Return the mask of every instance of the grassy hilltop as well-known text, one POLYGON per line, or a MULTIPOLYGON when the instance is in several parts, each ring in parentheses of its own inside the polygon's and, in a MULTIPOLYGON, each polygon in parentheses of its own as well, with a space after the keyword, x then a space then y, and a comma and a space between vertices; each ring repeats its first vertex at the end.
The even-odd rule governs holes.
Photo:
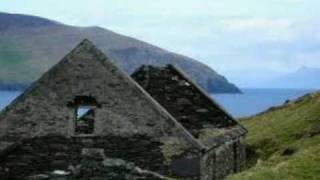
POLYGON ((241 120, 249 131, 246 142, 254 153, 250 153, 251 163, 252 167, 245 171, 227 178, 229 180, 277 180, 300 180, 305 179, 316 180, 320 179, 320 96, 320 92, 310 94, 306 95, 294 101, 286 102, 283 106, 272 108, 267 111, 256 116, 241 120))

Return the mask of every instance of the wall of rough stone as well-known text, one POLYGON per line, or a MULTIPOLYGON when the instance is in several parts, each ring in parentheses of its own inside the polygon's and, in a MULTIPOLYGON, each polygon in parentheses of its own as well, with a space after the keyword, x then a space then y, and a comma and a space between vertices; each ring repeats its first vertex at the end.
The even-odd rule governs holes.
MULTIPOLYGON (((133 137, 148 137, 148 140, 141 139, 136 141, 150 143, 149 139, 156 143, 157 148, 143 149, 145 145, 137 143, 139 146, 130 145, 123 146, 116 141, 108 144, 108 146, 114 145, 111 150, 117 152, 117 145, 127 151, 121 151, 123 155, 128 154, 127 161, 133 161, 139 165, 144 166, 143 162, 149 161, 150 169, 156 169, 160 172, 163 166, 156 162, 160 149, 162 155, 173 159, 191 151, 196 151, 202 148, 200 144, 165 110, 128 76, 113 64, 98 50, 89 41, 84 41, 60 62, 45 74, 26 91, 5 109, 0 115, 0 139, 11 140, 29 139, 33 137, 41 137, 53 134, 58 134, 70 138, 75 138, 75 121, 76 117, 75 110, 75 99, 80 96, 85 97, 90 97, 96 101, 94 127, 94 133, 87 135, 78 135, 81 137, 114 137, 126 139, 133 137), (129 152, 142 150, 147 152, 156 149, 157 154, 145 154, 141 156, 129 152), (178 142, 184 145, 175 150, 177 144, 169 144, 172 138, 177 139, 178 142), (168 152, 177 152, 173 156, 168 152), (150 163, 154 163, 155 168, 150 163)), ((26 162, 32 162, 34 157, 30 157, 26 153, 22 153, 23 157, 20 158, 26 158, 26 162)), ((39 152, 39 157, 44 158, 49 157, 53 154, 47 154, 39 152)), ((12 157, 12 163, 19 163, 19 158, 12 157)), ((21 163, 21 171, 23 168, 28 163, 21 163)), ((62 160, 53 162, 56 163, 63 163, 62 160)), ((64 145, 60 148, 66 148, 64 145)))
POLYGON ((200 179, 203 180, 213 180, 215 171, 214 172, 215 158, 215 149, 212 149, 205 153, 204 152, 200 161, 201 170, 200 179))
MULTIPOLYGON (((236 154, 242 154, 244 148, 235 148, 227 143, 214 152, 214 163, 207 160, 202 161, 200 152, 204 147, 190 133, 128 76, 122 72, 114 65, 98 50, 89 42, 85 41, 48 72, 30 88, 20 96, 0 114, 0 140, 17 140, 26 139, 22 148, 18 148, 0 162, 0 174, 10 176, 22 175, 60 168, 65 168, 71 163, 77 164, 80 160, 79 154, 82 148, 87 147, 103 148, 107 156, 123 159, 129 162, 133 162, 145 169, 155 171, 161 174, 181 177, 185 179, 198 179, 204 162, 213 164, 214 172, 216 177, 222 177, 235 169, 233 162, 236 154), (75 135, 76 104, 75 99, 80 96, 89 97, 95 99, 94 120, 94 132, 89 135, 75 135), (60 138, 42 139, 51 134, 58 134, 60 138)), ((198 92, 194 93, 194 89, 189 89, 188 82, 177 74, 178 78, 178 83, 173 79, 172 86, 156 87, 167 91, 157 92, 161 95, 167 93, 171 95, 162 97, 171 104, 162 104, 160 96, 153 96, 189 130, 196 137, 204 126, 212 125, 217 128, 235 124, 223 114, 198 92), (181 98, 182 95, 168 92, 175 91, 179 88, 185 88, 186 98, 181 98)), ((159 83, 171 83, 160 79, 159 83)), ((243 161, 239 159, 239 164, 243 161)))
POLYGON ((235 157, 236 161, 235 171, 238 172, 242 171, 245 168, 246 164, 246 149, 245 144, 243 138, 244 137, 240 137, 239 139, 235 141, 234 145, 236 158, 235 157))
POLYGON ((68 136, 74 135, 75 107, 69 106, 77 96, 89 96, 94 98, 99 103, 99 107, 95 111, 95 127, 93 135, 107 135, 128 136, 138 134, 146 135, 154 137, 162 137, 164 134, 169 135, 175 135, 180 134, 181 137, 185 137, 186 131, 176 126, 169 114, 151 98, 128 76, 121 71, 106 58, 103 54, 87 41, 85 41, 68 55, 48 72, 30 88, 19 97, 0 114, 0 136, 8 136, 31 137, 34 135, 43 135, 53 133, 57 133, 68 136))
POLYGON ((139 136, 125 138, 121 137, 112 137, 108 136, 100 137, 76 137, 70 138, 51 135, 53 136, 39 137, 26 140, 19 146, 5 156, 2 156, 0 160, 0 178, 19 178, 42 173, 49 172, 56 170, 65 170, 71 166, 76 167, 79 165, 83 165, 81 153, 85 148, 99 148, 104 150, 104 154, 105 156, 124 160, 128 162, 132 162, 140 168, 156 172, 160 174, 175 177, 179 177, 185 179, 196 179, 199 173, 199 169, 195 170, 194 167, 197 167, 198 162, 194 159, 195 154, 184 155, 173 159, 171 163, 166 163, 160 147, 161 143, 155 141, 149 137, 139 136), (191 163, 196 163, 193 167, 191 163))
POLYGON ((75 107, 72 104, 77 96, 85 96, 94 98, 99 105, 95 111, 95 127, 93 135, 109 135, 118 136, 145 135, 158 138, 174 136, 181 138, 196 145, 197 144, 187 132, 157 103, 151 98, 128 76, 112 63, 98 50, 89 41, 84 41, 60 62, 45 74, 30 88, 20 96, 3 111, 0 115, 0 136, 32 137, 36 135, 41 136, 48 134, 59 134, 67 136, 74 136, 75 107))
POLYGON ((205 153, 201 160, 201 165, 202 169, 201 176, 201 180, 219 180, 223 179, 227 175, 241 171, 244 168, 246 160, 245 157, 246 153, 245 150, 245 146, 242 141, 242 137, 233 141, 226 142, 226 143, 205 153))
POLYGON ((169 166, 170 170, 175 177, 179 177, 179 178, 188 180, 199 179, 201 171, 200 161, 201 157, 201 153, 199 152, 190 152, 186 153, 183 153, 182 155, 174 157, 169 166))
POLYGON ((161 67, 143 66, 134 73, 132 75, 133 79, 137 81, 146 91, 173 115, 194 137, 198 138, 201 129, 206 128, 219 128, 232 126, 236 124, 218 105, 213 103, 211 99, 206 96, 200 91, 196 85, 172 66, 169 65, 165 67, 161 67))
POLYGON ((234 173, 235 167, 235 161, 234 156, 235 158, 234 151, 234 146, 233 142, 226 142, 225 144, 220 147, 216 149, 215 162, 215 166, 214 164, 215 170, 215 178, 218 179, 223 179, 221 178, 229 174, 234 173))
POLYGON ((195 137, 200 139, 205 145, 212 149, 201 157, 198 162, 201 170, 200 175, 202 180, 220 179, 231 173, 240 170, 245 161, 244 145, 237 139, 234 143, 234 138, 238 138, 246 133, 246 130, 221 109, 218 105, 213 102, 193 83, 182 73, 177 69, 169 65, 163 68, 148 66, 143 66, 131 75, 145 90, 163 106, 195 137), (207 138, 201 133, 208 129, 210 133, 207 133, 208 143, 203 142, 202 138, 206 139, 207 138))

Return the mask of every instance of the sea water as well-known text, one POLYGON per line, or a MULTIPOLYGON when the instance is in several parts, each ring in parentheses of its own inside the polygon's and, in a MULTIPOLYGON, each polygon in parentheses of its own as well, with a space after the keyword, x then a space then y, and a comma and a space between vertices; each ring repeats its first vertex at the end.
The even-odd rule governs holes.
MULTIPOLYGON (((260 112, 264 111, 273 106, 278 106, 282 104, 287 100, 292 100, 297 98, 307 93, 311 92, 316 90, 287 89, 243 89, 243 94, 211 94, 211 97, 218 103, 227 111, 236 118, 249 116, 254 115, 260 112)), ((23 92, 20 91, 0 91, 0 111, 11 102, 19 95, 23 92)))

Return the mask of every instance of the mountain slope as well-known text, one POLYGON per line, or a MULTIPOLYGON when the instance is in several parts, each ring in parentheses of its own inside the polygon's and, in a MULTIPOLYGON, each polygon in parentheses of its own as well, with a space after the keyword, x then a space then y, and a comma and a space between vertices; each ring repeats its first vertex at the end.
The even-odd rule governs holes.
POLYGON ((320 69, 316 68, 303 67, 294 72, 289 74, 279 78, 279 79, 276 80, 276 85, 281 86, 281 85, 284 86, 291 88, 311 88, 309 89, 316 88, 320 88, 320 81, 318 77, 319 77, 320 73, 320 69))
POLYGON ((320 79, 318 78, 320 75, 320 68, 303 67, 291 73, 289 73, 276 76, 278 77, 267 78, 263 80, 261 80, 255 84, 257 86, 267 88, 283 88, 304 89, 319 89, 320 87, 320 79))
POLYGON ((86 38, 94 42, 101 50, 112 58, 126 71, 130 73, 143 64, 163 65, 169 63, 175 64, 181 68, 187 73, 207 91, 218 93, 237 93, 241 91, 234 85, 230 83, 223 77, 207 66, 193 59, 167 51, 141 41, 132 38, 117 34, 111 31, 98 27, 77 27, 65 25, 57 22, 37 17, 23 15, 0 13, 0 82, 13 82, 22 83, 34 81, 36 79, 58 61, 82 40, 86 38))
POLYGON ((256 154, 251 156, 251 160, 258 159, 258 162, 251 168, 239 174, 230 177, 227 179, 236 180, 257 179, 261 180, 288 179, 292 180, 309 179, 320 179, 320 167, 318 164, 320 160, 320 92, 309 94, 304 96, 295 101, 289 102, 280 107, 272 108, 266 112, 242 121, 249 131, 248 137, 246 138, 246 142, 249 146, 256 154))

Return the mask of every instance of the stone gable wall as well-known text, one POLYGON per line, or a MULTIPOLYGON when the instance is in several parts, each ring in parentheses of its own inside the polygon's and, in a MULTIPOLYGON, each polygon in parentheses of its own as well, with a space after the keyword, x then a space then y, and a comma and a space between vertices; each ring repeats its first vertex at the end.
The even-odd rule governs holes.
POLYGON ((246 157, 245 147, 242 141, 242 138, 239 138, 233 141, 229 141, 220 146, 220 147, 212 149, 206 153, 202 157, 201 165, 202 167, 201 180, 220 180, 224 178, 224 177, 233 173, 239 172, 245 167, 246 157))
POLYGON ((232 126, 236 123, 228 117, 219 107, 215 105, 205 96, 189 81, 171 66, 161 67, 163 68, 148 66, 143 66, 131 75, 135 81, 136 81, 171 114, 195 137, 198 138, 201 129, 206 128, 218 128, 232 126))
POLYGON ((19 138, 30 138, 34 136, 44 136, 47 134, 58 134, 69 137, 75 135, 75 107, 72 106, 76 97, 81 96, 91 97, 96 100, 98 106, 95 110, 94 132, 90 135, 97 136, 108 136, 106 135, 128 137, 134 135, 144 135, 164 140, 169 137, 177 137, 184 141, 190 142, 190 146, 197 146, 197 143, 172 117, 139 86, 127 75, 124 73, 88 41, 84 41, 59 63, 46 73, 35 83, 4 110, 0 114, 0 136, 11 136, 19 138))

